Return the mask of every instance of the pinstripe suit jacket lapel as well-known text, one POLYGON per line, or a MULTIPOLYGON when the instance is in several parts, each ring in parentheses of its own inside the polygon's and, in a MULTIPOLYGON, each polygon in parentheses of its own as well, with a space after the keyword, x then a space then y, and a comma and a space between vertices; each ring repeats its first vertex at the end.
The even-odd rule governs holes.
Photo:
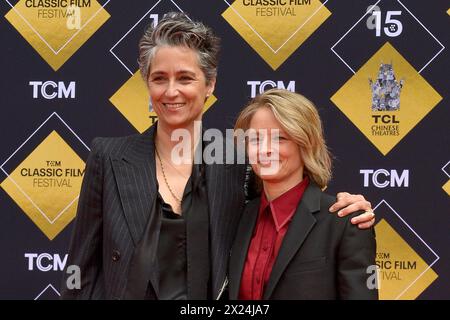
POLYGON ((121 158, 112 158, 112 165, 124 213, 134 244, 138 244, 142 236, 150 214, 157 192, 156 170, 154 158, 154 136, 156 132, 156 124, 138 137, 128 148, 121 158))
POLYGON ((210 217, 210 241, 211 263, 212 273, 211 278, 212 298, 217 299, 221 292, 225 284, 228 264, 228 260, 237 225, 244 206, 245 198, 244 191, 245 165, 238 165, 211 164, 213 165, 206 165, 206 179, 210 217))

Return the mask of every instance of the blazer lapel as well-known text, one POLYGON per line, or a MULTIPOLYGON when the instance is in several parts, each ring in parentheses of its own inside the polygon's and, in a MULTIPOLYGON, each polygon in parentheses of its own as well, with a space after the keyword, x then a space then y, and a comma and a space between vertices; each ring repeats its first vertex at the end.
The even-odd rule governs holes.
POLYGON ((320 202, 321 190, 312 181, 306 190, 291 222, 284 238, 279 252, 275 262, 267 285, 264 292, 263 299, 265 300, 269 299, 281 276, 291 260, 300 248, 317 221, 316 220, 312 213, 320 211, 320 202))
POLYGON ((216 164, 205 165, 205 169, 209 209, 211 265, 211 282, 212 296, 215 300, 221 296, 224 288, 226 287, 229 256, 235 233, 243 207, 245 199, 243 190, 244 186, 244 172, 241 167, 236 165, 216 164), (242 184, 242 190, 239 189, 242 184))
POLYGON ((229 272, 230 276, 229 293, 230 299, 238 299, 238 297, 243 268, 245 263, 250 243, 259 212, 260 198, 256 198, 249 202, 243 215, 242 216, 231 253, 230 260, 230 265, 229 272))
POLYGON ((121 157, 111 159, 114 173, 124 213, 134 244, 138 244, 142 236, 151 211, 152 206, 156 196, 157 189, 156 170, 154 158, 154 136, 156 132, 156 123, 137 138, 125 151, 121 157))
POLYGON ((219 199, 215 198, 220 195, 220 181, 221 171, 224 168, 218 168, 216 164, 211 164, 209 165, 205 165, 205 173, 207 190, 208 204, 210 230, 209 231, 210 241, 211 263, 210 267, 212 271, 211 274, 211 282, 212 298, 215 299, 221 289, 221 285, 225 278, 225 273, 223 276, 219 274, 217 265, 222 259, 216 256, 215 252, 219 255, 224 254, 223 249, 221 247, 222 235, 216 231, 216 225, 219 229, 225 221, 221 221, 221 217, 225 214, 222 207, 216 203, 219 199))

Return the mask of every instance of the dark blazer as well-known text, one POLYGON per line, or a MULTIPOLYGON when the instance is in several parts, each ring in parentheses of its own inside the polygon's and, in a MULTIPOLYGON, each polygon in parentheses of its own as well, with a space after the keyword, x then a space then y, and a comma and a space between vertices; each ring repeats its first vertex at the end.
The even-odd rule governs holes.
MULTIPOLYGON (((134 251, 141 239, 149 219, 160 219, 159 216, 151 217, 152 208, 157 192, 156 170, 154 156, 154 140, 156 124, 143 133, 119 138, 96 138, 92 143, 92 149, 87 160, 69 252, 67 266, 78 265, 81 269, 81 289, 68 290, 66 280, 69 274, 64 275, 61 297, 68 299, 124 299, 129 277, 130 262, 134 251)), ((240 216, 244 208, 245 197, 244 193, 245 165, 233 165, 213 164, 205 166, 205 171, 209 210, 209 227, 211 276, 210 280, 211 296, 217 299, 226 281, 229 253, 240 216)))
MULTIPOLYGON (((377 299, 378 295, 377 290, 369 290, 366 285, 366 281, 370 275, 366 273, 366 267, 375 264, 376 241, 373 228, 362 230, 350 223, 350 219, 359 212, 340 219, 336 214, 329 213, 328 209, 337 199, 323 193, 317 185, 310 183, 306 190, 290 224, 273 267, 269 280, 264 290, 263 299, 377 299)), ((248 249, 259 212, 260 199, 255 199, 248 203, 240 222, 230 258, 229 285, 229 294, 231 299, 238 299, 241 277, 248 249)))

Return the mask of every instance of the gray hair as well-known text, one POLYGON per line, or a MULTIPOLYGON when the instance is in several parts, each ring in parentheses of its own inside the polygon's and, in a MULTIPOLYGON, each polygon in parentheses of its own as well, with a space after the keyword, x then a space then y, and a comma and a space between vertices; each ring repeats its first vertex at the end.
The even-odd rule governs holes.
POLYGON ((170 12, 163 17, 155 27, 151 25, 147 27, 139 43, 139 54, 138 63, 143 80, 147 82, 152 60, 158 47, 163 46, 185 46, 197 52, 198 56, 199 66, 205 76, 207 85, 216 78, 217 74, 218 55, 220 48, 220 39, 213 33, 212 29, 200 22, 192 21, 183 13, 170 12))

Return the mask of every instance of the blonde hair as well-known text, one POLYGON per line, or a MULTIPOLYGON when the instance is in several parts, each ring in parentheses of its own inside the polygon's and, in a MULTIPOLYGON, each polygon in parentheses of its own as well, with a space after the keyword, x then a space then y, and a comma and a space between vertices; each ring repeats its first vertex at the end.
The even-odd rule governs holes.
POLYGON ((284 89, 271 89, 257 96, 241 111, 236 122, 235 129, 248 130, 252 119, 257 110, 261 108, 269 108, 273 113, 282 128, 294 141, 299 147, 302 160, 304 164, 304 170, 310 179, 322 188, 326 186, 331 178, 331 157, 324 140, 321 120, 317 110, 313 103, 303 96, 284 89))

